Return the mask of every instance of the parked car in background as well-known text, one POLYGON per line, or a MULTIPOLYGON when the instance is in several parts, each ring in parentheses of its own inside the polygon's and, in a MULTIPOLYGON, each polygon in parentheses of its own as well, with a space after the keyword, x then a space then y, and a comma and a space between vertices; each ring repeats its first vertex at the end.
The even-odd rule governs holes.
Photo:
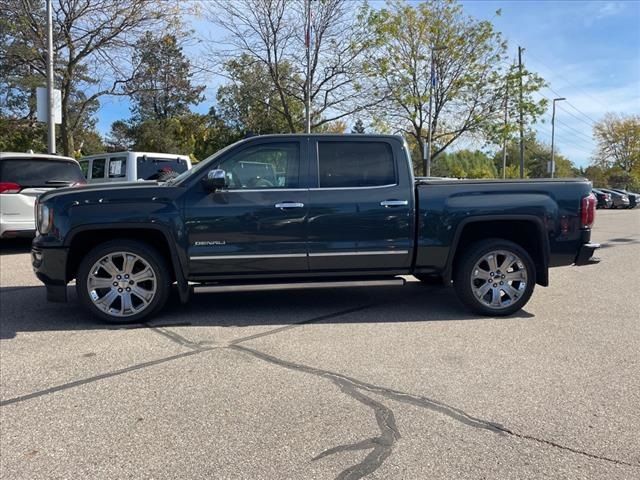
POLYGON ((190 169, 191 162, 188 156, 171 154, 144 152, 121 152, 98 154, 84 157, 80 159, 80 165, 89 183, 115 182, 149 180, 166 181, 190 169))
POLYGON ((602 191, 594 188, 592 191, 596 197, 597 201, 597 208, 612 208, 613 202, 611 194, 602 191))
POLYGON ((610 189, 600 188, 599 190, 606 193, 610 194, 612 198, 613 202, 612 208, 629 208, 630 204, 629 197, 622 193, 610 189))
POLYGON ((34 207, 37 197, 41 194, 52 189, 86 183, 78 162, 69 157, 41 154, 0 152, 0 238, 30 237, 35 235, 35 228, 34 207))
POLYGON ((635 208, 640 202, 640 194, 621 189, 611 189, 613 190, 624 195, 626 195, 629 199, 629 208, 635 208))

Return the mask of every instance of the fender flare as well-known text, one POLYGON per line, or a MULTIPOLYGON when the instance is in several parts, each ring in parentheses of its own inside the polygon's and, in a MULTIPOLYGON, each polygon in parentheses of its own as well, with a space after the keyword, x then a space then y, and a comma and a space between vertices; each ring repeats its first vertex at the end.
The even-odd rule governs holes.
POLYGON ((76 235, 87 231, 106 230, 120 229, 125 230, 154 230, 162 233, 167 243, 171 258, 171 262, 176 278, 181 303, 185 303, 189 300, 190 291, 183 266, 184 266, 176 246, 177 242, 174 237, 172 231, 166 226, 156 223, 114 223, 110 224, 87 224, 76 227, 70 230, 64 241, 64 246, 69 248, 76 235))
POLYGON ((550 251, 549 240, 545 232, 544 223, 540 217, 533 215, 484 215, 469 217, 462 220, 456 228, 443 275, 445 285, 451 284, 453 273, 453 263, 455 258, 462 234, 466 226, 475 223, 479 223, 493 221, 503 221, 516 220, 529 222, 534 224, 538 235, 538 239, 542 248, 542 254, 541 263, 536 261, 536 283, 544 286, 548 286, 549 280, 548 272, 550 251))

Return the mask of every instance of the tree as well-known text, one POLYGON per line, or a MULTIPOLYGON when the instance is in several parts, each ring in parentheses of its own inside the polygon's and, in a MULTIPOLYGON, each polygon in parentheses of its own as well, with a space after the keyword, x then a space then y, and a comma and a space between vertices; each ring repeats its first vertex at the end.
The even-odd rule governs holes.
POLYGON ((186 57, 175 35, 167 34, 155 36, 150 32, 146 32, 143 37, 138 40, 133 55, 133 64, 137 66, 133 76, 124 86, 124 91, 131 95, 134 118, 139 121, 167 119, 171 117, 183 115, 189 112, 189 106, 199 104, 204 98, 202 94, 206 86, 192 86, 193 73, 191 63, 186 57))
MULTIPOLYGON (((280 99, 279 94, 273 84, 268 68, 261 62, 257 61, 249 55, 244 54, 230 60, 225 65, 228 79, 227 83, 219 87, 216 96, 221 117, 233 128, 246 133, 260 134, 279 133, 289 131, 289 120, 280 105, 280 99)), ((287 105, 287 113, 295 119, 295 125, 301 125, 303 117, 303 105, 300 101, 291 100, 287 105)), ((293 88, 292 68, 288 63, 282 62, 279 67, 280 77, 280 82, 288 88, 293 88)))
POLYGON ((438 157, 433 166, 433 175, 438 176, 464 178, 497 178, 497 171, 493 160, 481 151, 460 150, 452 153, 444 153, 438 157))
POLYGON ((594 133, 598 146, 596 164, 609 168, 617 167, 628 174, 640 177, 640 115, 617 115, 613 113, 607 113, 603 119, 594 125, 594 133))
MULTIPOLYGON (((370 44, 370 33, 360 16, 355 15, 348 0, 326 0, 311 3, 312 12, 311 31, 307 32, 306 0, 212 0, 207 17, 229 34, 224 44, 216 43, 212 56, 217 60, 222 59, 224 67, 228 67, 230 59, 246 55, 255 63, 260 64, 268 74, 270 87, 267 91, 275 93, 275 102, 269 102, 269 107, 280 113, 286 121, 287 132, 299 132, 304 130, 304 116, 299 115, 301 104, 303 112, 308 99, 311 104, 311 127, 315 130, 324 125, 364 110, 380 102, 380 97, 362 81, 364 74, 364 63, 370 44), (309 59, 305 58, 308 44, 310 51, 309 59)), ((225 75, 233 74, 224 68, 225 75)))
MULTIPOLYGON (((157 30, 163 20, 175 13, 165 1, 160 6, 156 0, 55 0, 53 4, 55 75, 55 85, 61 89, 62 103, 62 120, 60 132, 63 153, 68 155, 74 152, 77 138, 91 114, 97 107, 99 98, 104 95, 121 93, 120 88, 131 76, 132 69, 130 52, 139 36, 147 30, 157 30)), ((18 0, 4 0, 0 15, 5 28, 3 62, 7 60, 12 73, 28 72, 27 81, 14 84, 11 99, 22 104, 22 109, 32 111, 33 101, 27 107, 23 98, 33 99, 33 84, 44 85, 46 73, 46 26, 44 2, 29 2, 18 0)))
POLYGON ((365 132, 365 128, 363 123, 361 119, 359 117, 352 128, 351 133, 354 134, 364 134, 365 132))
POLYGON ((238 140, 243 137, 243 133, 228 125, 213 108, 205 115, 190 113, 165 119, 150 119, 142 122, 122 121, 117 121, 112 124, 110 133, 107 141, 109 151, 125 150, 152 151, 190 155, 194 160, 201 160, 222 148, 238 140))
MULTIPOLYGON (((550 177, 548 170, 548 166, 551 160, 551 150, 550 146, 539 141, 532 130, 525 134, 524 143, 525 148, 524 151, 525 177, 532 178, 543 178, 550 177)), ((516 138, 507 143, 507 178, 519 178, 519 142, 516 138)), ((561 154, 556 150, 554 159, 556 168, 555 176, 559 178, 564 177, 575 177, 578 173, 578 171, 572 162, 561 154)), ((494 156, 494 163, 497 169, 502 169, 502 152, 500 151, 494 156)))
MULTIPOLYGON (((368 65, 387 99, 383 113, 397 130, 413 137, 418 147, 418 160, 423 158, 422 140, 432 131, 432 158, 437 156, 461 137, 495 137, 504 111, 505 85, 516 81, 520 77, 511 67, 506 66, 506 43, 489 21, 479 21, 465 15, 461 6, 452 0, 422 2, 414 6, 400 1, 389 1, 386 8, 378 10, 365 7, 369 25, 376 35, 377 48, 368 65), (428 125, 429 90, 432 90, 432 121, 428 125)), ((529 118, 543 113, 543 102, 535 102, 530 95, 542 86, 542 80, 529 72, 523 72, 527 77, 523 102, 529 118)), ((513 101, 507 105, 513 110, 513 101)))

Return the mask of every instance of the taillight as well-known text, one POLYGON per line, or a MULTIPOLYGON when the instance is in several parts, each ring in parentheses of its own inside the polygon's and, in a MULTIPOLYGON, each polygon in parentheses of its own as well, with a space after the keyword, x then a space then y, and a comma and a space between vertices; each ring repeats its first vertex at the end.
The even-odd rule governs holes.
POLYGON ((19 193, 22 187, 19 184, 11 182, 0 182, 0 193, 8 194, 15 193, 19 193))
POLYGON ((595 218, 595 213, 597 201, 595 196, 591 193, 590 195, 582 198, 581 205, 581 228, 591 228, 594 222, 595 218))

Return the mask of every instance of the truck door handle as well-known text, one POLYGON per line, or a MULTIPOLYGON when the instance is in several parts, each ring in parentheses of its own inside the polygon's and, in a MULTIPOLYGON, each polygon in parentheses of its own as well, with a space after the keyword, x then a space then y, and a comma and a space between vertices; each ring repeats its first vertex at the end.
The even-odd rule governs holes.
POLYGON ((280 202, 282 203, 277 203, 275 204, 275 208, 282 209, 299 208, 303 208, 304 207, 304 203, 294 202, 280 202))
POLYGON ((405 206, 409 205, 407 200, 386 200, 380 202, 380 205, 386 207, 405 206))

